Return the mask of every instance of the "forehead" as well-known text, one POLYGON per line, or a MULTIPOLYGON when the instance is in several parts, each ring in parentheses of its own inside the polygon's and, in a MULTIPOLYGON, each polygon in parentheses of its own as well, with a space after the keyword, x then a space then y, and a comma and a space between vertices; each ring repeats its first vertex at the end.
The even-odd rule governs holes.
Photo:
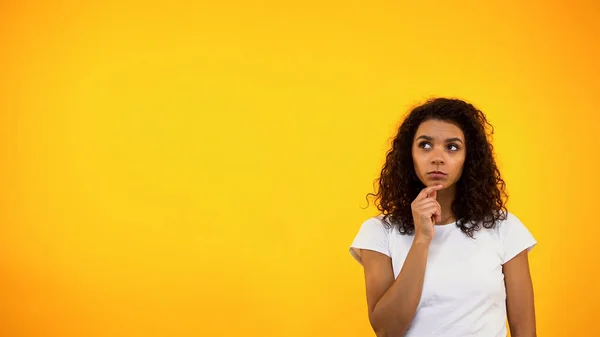
POLYGON ((464 140, 464 135, 462 129, 457 125, 451 122, 432 119, 422 122, 419 126, 415 135, 415 138, 424 135, 431 137, 435 139, 460 138, 464 140))

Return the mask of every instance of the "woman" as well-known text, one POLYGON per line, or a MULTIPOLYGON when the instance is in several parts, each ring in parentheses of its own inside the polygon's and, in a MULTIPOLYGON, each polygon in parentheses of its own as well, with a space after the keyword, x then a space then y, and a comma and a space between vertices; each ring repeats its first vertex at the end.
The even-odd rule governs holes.
POLYGON ((536 336, 533 290, 527 255, 537 242, 518 218, 506 210, 505 184, 493 158, 493 147, 488 138, 494 132, 483 113, 470 104, 458 99, 437 98, 413 109, 402 123, 381 172, 376 199, 380 215, 367 220, 361 226, 350 248, 351 255, 364 267, 369 321, 377 336, 444 337, 507 337, 507 317, 512 337, 536 336))

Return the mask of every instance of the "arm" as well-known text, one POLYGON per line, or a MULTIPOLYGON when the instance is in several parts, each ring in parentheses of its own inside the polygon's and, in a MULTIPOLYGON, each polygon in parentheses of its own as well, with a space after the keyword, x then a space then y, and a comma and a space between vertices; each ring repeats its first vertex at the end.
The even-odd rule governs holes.
POLYGON ((369 318, 372 327, 378 337, 400 337, 404 335, 413 319, 421 296, 427 259, 430 240, 417 240, 415 237, 398 278, 394 280, 391 259, 385 255, 374 251, 362 250, 362 262, 364 267, 369 318))
POLYGON ((441 208, 436 199, 438 190, 442 188, 442 185, 435 185, 424 188, 411 205, 415 229, 414 239, 397 279, 395 281, 390 257, 375 251, 362 250, 362 263, 364 268, 366 285, 368 310, 370 323, 378 337, 402 337, 408 329, 415 315, 421 297, 429 248, 434 235, 434 221, 441 220, 441 208))
POLYGON ((505 276, 505 280, 507 299, 507 312, 511 336, 516 337, 536 337, 536 329, 533 287, 529 268, 527 251, 525 250, 503 265, 503 271, 505 276))

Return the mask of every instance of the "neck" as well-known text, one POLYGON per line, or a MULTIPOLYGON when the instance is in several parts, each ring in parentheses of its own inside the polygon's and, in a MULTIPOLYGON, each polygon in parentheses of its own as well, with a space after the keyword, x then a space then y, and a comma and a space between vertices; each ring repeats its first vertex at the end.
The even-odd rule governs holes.
POLYGON ((449 188, 441 190, 437 192, 437 200, 441 207, 442 211, 441 218, 441 222, 436 223, 436 225, 445 225, 456 221, 455 216, 452 211, 452 204, 454 200, 456 191, 455 184, 449 188))

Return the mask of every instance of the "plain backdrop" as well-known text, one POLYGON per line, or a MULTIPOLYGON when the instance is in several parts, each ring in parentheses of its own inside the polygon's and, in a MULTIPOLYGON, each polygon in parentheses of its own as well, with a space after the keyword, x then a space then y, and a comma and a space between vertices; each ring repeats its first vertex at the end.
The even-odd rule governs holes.
POLYGON ((218 1, 207 2, 155 1, 37 2, 5 1, 0 5, 0 283, 0 335, 10 337, 262 336, 373 336, 367 318, 363 272, 347 250, 361 223, 377 211, 365 203, 402 116, 412 107, 435 95, 464 98, 484 111, 495 128, 494 143, 498 161, 510 195, 508 208, 523 221, 539 242, 530 257, 536 300, 539 337, 600 335, 595 313, 600 309, 597 195, 599 152, 598 100, 600 86, 599 5, 591 1, 529 3, 464 1, 218 1))

